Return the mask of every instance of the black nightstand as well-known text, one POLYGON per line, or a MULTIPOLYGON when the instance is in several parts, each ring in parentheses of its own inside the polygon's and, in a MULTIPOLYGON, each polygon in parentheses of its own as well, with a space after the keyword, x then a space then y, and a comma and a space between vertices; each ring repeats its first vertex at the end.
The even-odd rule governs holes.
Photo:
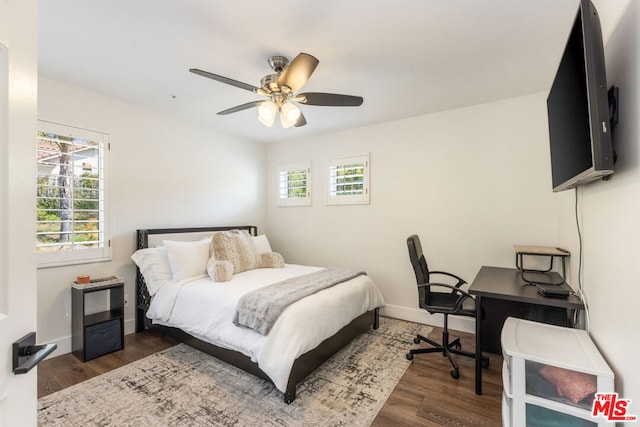
POLYGON ((115 277, 101 279, 94 279, 89 284, 81 285, 72 283, 72 351, 75 356, 82 361, 87 361, 124 348, 124 283, 122 279, 115 277), (109 310, 91 314, 85 314, 85 296, 96 292, 105 292, 109 294, 109 310))

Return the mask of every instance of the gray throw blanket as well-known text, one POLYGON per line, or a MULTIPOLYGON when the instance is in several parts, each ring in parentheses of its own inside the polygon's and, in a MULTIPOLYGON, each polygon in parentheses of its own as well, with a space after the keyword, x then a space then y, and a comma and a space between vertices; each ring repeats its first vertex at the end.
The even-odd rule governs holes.
POLYGON ((250 328, 265 336, 270 330, 282 312, 291 304, 305 297, 327 288, 364 274, 364 272, 348 268, 327 268, 317 272, 290 278, 259 289, 254 290, 242 296, 237 304, 233 320, 233 324, 250 328))

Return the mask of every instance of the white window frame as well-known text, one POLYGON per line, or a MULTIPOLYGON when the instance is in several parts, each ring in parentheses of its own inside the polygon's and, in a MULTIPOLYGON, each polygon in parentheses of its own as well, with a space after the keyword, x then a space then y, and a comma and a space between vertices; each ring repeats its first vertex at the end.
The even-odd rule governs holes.
POLYGON ((277 206, 281 207, 304 206, 311 206, 311 162, 301 162, 299 163, 295 163, 278 166, 278 185, 277 206), (287 178, 290 173, 305 173, 306 185, 306 197, 292 197, 289 195, 290 183, 288 178, 287 178))
POLYGON ((329 160, 327 170, 328 176, 327 205, 365 204, 369 204, 369 177, 370 173, 369 162, 369 154, 362 155, 329 160), (355 165, 360 165, 363 169, 362 180, 358 183, 363 186, 359 191, 350 194, 339 191, 339 186, 342 184, 337 174, 338 171, 355 165))
POLYGON ((96 248, 89 248, 71 245, 71 249, 54 251, 37 251, 37 268, 42 268, 76 264, 99 262, 111 260, 111 247, 109 198, 110 158, 110 134, 43 120, 38 120, 37 132, 42 132, 83 139, 99 143, 101 148, 98 163, 101 176, 99 189, 100 193, 100 201, 99 206, 100 214, 99 240, 100 246, 96 248))

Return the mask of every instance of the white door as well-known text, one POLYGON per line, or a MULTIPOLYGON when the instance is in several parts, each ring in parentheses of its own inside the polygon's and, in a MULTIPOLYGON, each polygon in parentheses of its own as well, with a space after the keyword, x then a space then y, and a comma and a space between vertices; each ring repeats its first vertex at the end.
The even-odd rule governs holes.
POLYGON ((35 150, 37 79, 36 31, 36 0, 0 0, 0 426, 36 426, 37 378, 37 368, 23 375, 14 375, 12 371, 12 343, 28 333, 36 331, 37 323, 36 310, 35 211, 35 150))

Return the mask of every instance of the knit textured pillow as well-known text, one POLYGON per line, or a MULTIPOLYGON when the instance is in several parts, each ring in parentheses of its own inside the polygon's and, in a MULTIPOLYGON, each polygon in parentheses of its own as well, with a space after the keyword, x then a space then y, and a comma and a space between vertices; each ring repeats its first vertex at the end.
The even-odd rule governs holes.
POLYGON ((217 260, 212 256, 207 263, 207 271, 211 279, 215 282, 225 282, 231 280, 233 273, 233 266, 231 262, 226 260, 217 260))
POLYGON ((268 252, 264 253, 259 253, 260 260, 259 267, 262 268, 284 268, 285 264, 284 259, 282 255, 276 252, 268 252))
POLYGON ((257 252, 252 236, 245 230, 231 230, 214 233, 212 237, 210 254, 217 260, 226 260, 231 262, 233 266, 233 274, 254 269, 260 267, 260 257, 257 252))

